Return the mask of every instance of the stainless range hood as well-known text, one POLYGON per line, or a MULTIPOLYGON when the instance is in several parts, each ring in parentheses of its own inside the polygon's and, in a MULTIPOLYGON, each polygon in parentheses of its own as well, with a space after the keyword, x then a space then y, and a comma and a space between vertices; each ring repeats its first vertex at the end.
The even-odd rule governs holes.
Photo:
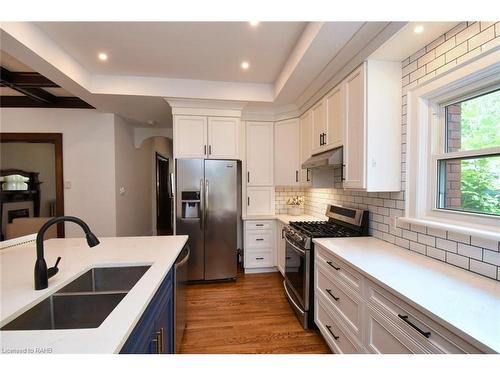
POLYGON ((339 147, 332 150, 327 151, 313 156, 306 160, 302 165, 302 169, 329 169, 342 166, 343 160, 343 147, 339 147))

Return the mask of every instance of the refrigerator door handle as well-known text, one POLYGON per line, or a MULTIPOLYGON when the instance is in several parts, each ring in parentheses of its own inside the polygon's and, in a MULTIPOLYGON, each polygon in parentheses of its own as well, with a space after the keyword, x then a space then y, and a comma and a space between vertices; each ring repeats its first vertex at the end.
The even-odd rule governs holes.
POLYGON ((200 206, 200 229, 203 230, 204 218, 204 205, 203 190, 204 186, 203 179, 202 177, 200 180, 200 201, 201 199, 200 206))
POLYGON ((204 219, 206 228, 208 220, 209 200, 209 181, 207 178, 205 181, 205 192, 204 213, 205 214, 204 219))

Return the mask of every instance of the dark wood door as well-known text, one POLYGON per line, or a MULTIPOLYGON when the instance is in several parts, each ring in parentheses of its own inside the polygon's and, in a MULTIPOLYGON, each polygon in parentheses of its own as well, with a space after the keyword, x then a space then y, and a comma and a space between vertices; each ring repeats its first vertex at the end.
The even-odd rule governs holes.
POLYGON ((169 159, 164 157, 156 152, 156 186, 157 208, 157 235, 169 235, 173 234, 173 195, 171 189, 169 166, 169 159))

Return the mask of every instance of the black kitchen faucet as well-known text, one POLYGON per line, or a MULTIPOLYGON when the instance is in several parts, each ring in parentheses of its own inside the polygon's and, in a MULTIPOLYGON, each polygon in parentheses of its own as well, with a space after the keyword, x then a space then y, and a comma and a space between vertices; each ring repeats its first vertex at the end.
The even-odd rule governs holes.
POLYGON ((58 273, 58 265, 62 257, 58 257, 55 266, 47 269, 46 262, 44 258, 44 252, 43 241, 45 233, 51 226, 60 222, 69 221, 77 224, 82 228, 85 233, 89 247, 94 247, 100 243, 98 239, 91 231, 88 225, 79 218, 70 216, 59 216, 61 217, 56 217, 46 222, 40 229, 37 235, 36 242, 37 259, 35 264, 34 273, 35 290, 40 290, 48 287, 48 279, 58 273))

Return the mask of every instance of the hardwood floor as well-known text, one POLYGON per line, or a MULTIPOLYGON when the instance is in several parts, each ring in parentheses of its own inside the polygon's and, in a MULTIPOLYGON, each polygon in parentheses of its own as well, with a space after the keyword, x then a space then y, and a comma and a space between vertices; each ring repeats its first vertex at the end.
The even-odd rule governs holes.
POLYGON ((189 285, 187 292, 188 309, 186 329, 180 353, 207 353, 211 354, 222 353, 288 353, 292 354, 307 353, 329 353, 330 351, 317 330, 304 330, 296 318, 283 292, 282 277, 280 273, 267 273, 265 274, 239 274, 236 282, 201 284, 189 285))

